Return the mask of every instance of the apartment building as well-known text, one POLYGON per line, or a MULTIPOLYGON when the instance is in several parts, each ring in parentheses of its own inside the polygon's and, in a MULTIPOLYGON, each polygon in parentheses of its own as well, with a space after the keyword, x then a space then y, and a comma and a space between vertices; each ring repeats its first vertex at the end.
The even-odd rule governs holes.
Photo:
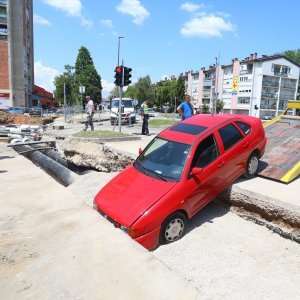
POLYGON ((34 83, 33 43, 33 5, 32 0, 15 0, 11 1, 5 0, 0 0, 0 107, 4 108, 9 106, 20 107, 28 107, 32 106, 32 95, 34 83))
POLYGON ((283 55, 263 56, 258 59, 257 52, 240 61, 237 58, 233 59, 229 65, 212 65, 207 69, 203 67, 200 71, 196 72, 191 71, 186 73, 186 89, 188 94, 191 95, 192 102, 196 108, 206 104, 210 106, 212 112, 215 98, 224 101, 224 113, 236 113, 261 117, 265 115, 277 115, 283 112, 287 105, 287 100, 296 100, 300 73, 300 66, 283 55))

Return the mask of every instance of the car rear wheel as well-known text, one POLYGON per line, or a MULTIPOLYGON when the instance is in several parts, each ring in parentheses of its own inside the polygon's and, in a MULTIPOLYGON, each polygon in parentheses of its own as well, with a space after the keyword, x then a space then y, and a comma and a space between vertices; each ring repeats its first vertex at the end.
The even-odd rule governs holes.
POLYGON ((180 213, 181 212, 178 212, 171 214, 164 222, 161 229, 160 236, 160 243, 162 244, 166 244, 171 243, 180 239, 184 234, 186 230, 187 220, 184 214, 180 213))
POLYGON ((246 167, 245 177, 248 178, 253 178, 257 174, 259 161, 258 155, 256 153, 252 153, 249 158, 247 162, 246 167))

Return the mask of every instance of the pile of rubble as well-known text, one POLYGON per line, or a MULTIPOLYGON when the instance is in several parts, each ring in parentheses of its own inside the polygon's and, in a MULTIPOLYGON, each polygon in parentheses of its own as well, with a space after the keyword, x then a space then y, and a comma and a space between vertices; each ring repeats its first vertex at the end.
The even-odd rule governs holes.
POLYGON ((12 114, 4 111, 0 111, 0 125, 14 124, 25 125, 45 125, 53 122, 53 116, 49 117, 45 118, 47 117, 34 116, 27 114, 12 114))
POLYGON ((62 157, 68 161, 78 166, 97 170, 103 172, 117 172, 122 170, 132 163, 134 159, 133 157, 125 155, 124 153, 117 152, 109 148, 104 145, 90 142, 84 142, 72 141, 68 139, 64 140, 57 141, 57 147, 60 152, 62 157))

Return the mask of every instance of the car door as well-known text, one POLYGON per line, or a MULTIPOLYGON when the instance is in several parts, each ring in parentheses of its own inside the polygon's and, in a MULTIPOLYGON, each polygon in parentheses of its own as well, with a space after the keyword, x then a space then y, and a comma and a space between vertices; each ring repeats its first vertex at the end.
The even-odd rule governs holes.
POLYGON ((222 155, 224 180, 225 185, 227 186, 233 182, 237 178, 245 172, 245 165, 246 161, 249 156, 249 141, 238 127, 234 123, 230 122, 217 130, 217 140, 220 141, 220 146, 222 155))
POLYGON ((223 181, 222 160, 214 134, 210 134, 201 141, 197 145, 193 155, 188 176, 186 183, 186 188, 188 192, 186 199, 191 215, 195 214, 197 212, 210 201, 215 198, 218 193, 222 190, 223 186, 222 179, 223 181), (201 172, 198 176, 192 175, 191 170, 195 167, 201 168, 201 172))

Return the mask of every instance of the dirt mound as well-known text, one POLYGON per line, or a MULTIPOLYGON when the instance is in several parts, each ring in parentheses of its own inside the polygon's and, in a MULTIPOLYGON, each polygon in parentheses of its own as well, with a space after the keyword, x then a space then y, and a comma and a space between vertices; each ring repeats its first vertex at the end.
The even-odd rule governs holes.
POLYGON ((0 111, 0 125, 12 124, 27 125, 43 125, 47 124, 52 123, 54 118, 52 117, 45 118, 45 117, 34 116, 19 114, 13 114, 2 111, 0 111))

